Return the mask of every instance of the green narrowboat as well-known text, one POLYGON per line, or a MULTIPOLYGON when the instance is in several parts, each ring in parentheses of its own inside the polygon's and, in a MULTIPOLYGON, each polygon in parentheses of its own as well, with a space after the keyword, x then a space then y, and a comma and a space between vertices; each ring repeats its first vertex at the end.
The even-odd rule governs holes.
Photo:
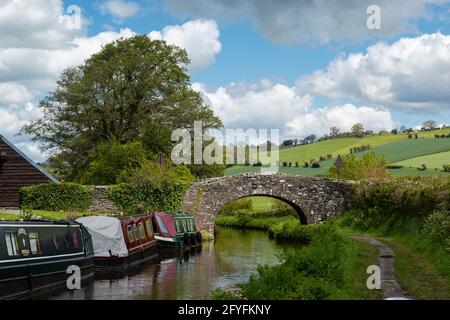
POLYGON ((199 227, 195 222, 194 216, 191 214, 183 212, 155 212, 153 217, 155 234, 155 239, 157 239, 161 254, 170 253, 174 251, 184 251, 198 246, 202 244, 202 239, 199 227))
POLYGON ((74 267, 79 269, 80 280, 84 282, 94 279, 94 254, 91 236, 81 224, 73 222, 38 220, 40 221, 14 222, 0 222, 0 299, 12 299, 42 293, 48 290, 66 287, 70 272, 74 267))

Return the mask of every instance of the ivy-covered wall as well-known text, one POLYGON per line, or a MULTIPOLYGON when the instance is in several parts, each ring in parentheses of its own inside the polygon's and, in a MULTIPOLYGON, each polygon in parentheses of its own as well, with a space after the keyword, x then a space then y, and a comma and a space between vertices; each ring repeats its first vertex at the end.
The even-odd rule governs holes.
POLYGON ((31 186, 21 188, 21 192, 20 205, 22 209, 30 209, 41 210, 58 211, 62 210, 67 211, 85 211, 89 206, 93 196, 92 188, 74 183, 62 183, 60 184, 42 184, 31 186))
POLYGON ((189 187, 189 183, 183 182, 178 182, 174 183, 165 183, 158 185, 144 184, 140 185, 134 184, 122 184, 105 187, 93 187, 85 186, 73 183, 63 183, 58 185, 52 184, 44 184, 28 187, 21 188, 21 208, 28 209, 57 211, 61 210, 68 211, 84 211, 108 213, 115 213, 122 212, 126 214, 137 214, 148 211, 176 211, 180 209, 185 193, 189 187))

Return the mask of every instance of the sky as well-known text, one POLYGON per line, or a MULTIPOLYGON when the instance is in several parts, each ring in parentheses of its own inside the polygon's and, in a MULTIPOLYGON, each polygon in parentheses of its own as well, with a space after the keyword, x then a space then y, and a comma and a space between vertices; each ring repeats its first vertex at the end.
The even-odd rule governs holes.
POLYGON ((65 68, 78 65, 109 42, 143 33, 154 39, 161 39, 186 49, 191 60, 188 70, 191 76, 192 87, 203 95, 205 101, 223 121, 226 128, 245 129, 279 129, 282 139, 305 137, 310 134, 325 135, 333 125, 346 132, 357 121, 373 131, 416 126, 429 119, 450 124, 450 0, 244 0, 25 0, 0 0, 0 132, 34 160, 43 161, 46 155, 29 136, 16 136, 23 125, 43 116, 37 107, 40 100, 54 89, 59 75, 65 68), (379 28, 368 28, 368 22, 379 21, 379 28), (378 6, 379 16, 367 8, 372 5, 378 6))

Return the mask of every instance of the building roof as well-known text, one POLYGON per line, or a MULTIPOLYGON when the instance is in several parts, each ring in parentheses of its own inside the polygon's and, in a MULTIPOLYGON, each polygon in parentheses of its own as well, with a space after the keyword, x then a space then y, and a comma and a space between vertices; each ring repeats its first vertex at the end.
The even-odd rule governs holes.
POLYGON ((13 144, 0 134, 0 140, 1 140, 10 147, 16 152, 29 163, 44 175, 51 181, 54 183, 59 184, 60 182, 54 177, 40 166, 33 161, 21 151, 13 144))

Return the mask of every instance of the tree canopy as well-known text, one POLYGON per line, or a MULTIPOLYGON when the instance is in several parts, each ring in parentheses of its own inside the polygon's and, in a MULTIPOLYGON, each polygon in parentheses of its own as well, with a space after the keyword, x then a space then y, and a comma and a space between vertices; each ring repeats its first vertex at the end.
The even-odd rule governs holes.
POLYGON ((68 180, 80 180, 93 158, 93 150, 103 143, 113 139, 121 144, 140 141, 154 154, 161 152, 169 154, 172 146, 170 139, 172 131, 176 129, 192 130, 195 119, 203 121, 204 130, 222 127, 221 121, 203 101, 201 95, 190 87, 190 79, 186 67, 190 62, 186 51, 160 40, 151 40, 147 36, 137 36, 131 38, 118 40, 103 47, 101 51, 93 55, 80 66, 66 69, 60 76, 56 89, 39 102, 43 118, 24 126, 21 133, 32 135, 34 141, 41 141, 43 149, 53 152, 49 163, 68 180))

